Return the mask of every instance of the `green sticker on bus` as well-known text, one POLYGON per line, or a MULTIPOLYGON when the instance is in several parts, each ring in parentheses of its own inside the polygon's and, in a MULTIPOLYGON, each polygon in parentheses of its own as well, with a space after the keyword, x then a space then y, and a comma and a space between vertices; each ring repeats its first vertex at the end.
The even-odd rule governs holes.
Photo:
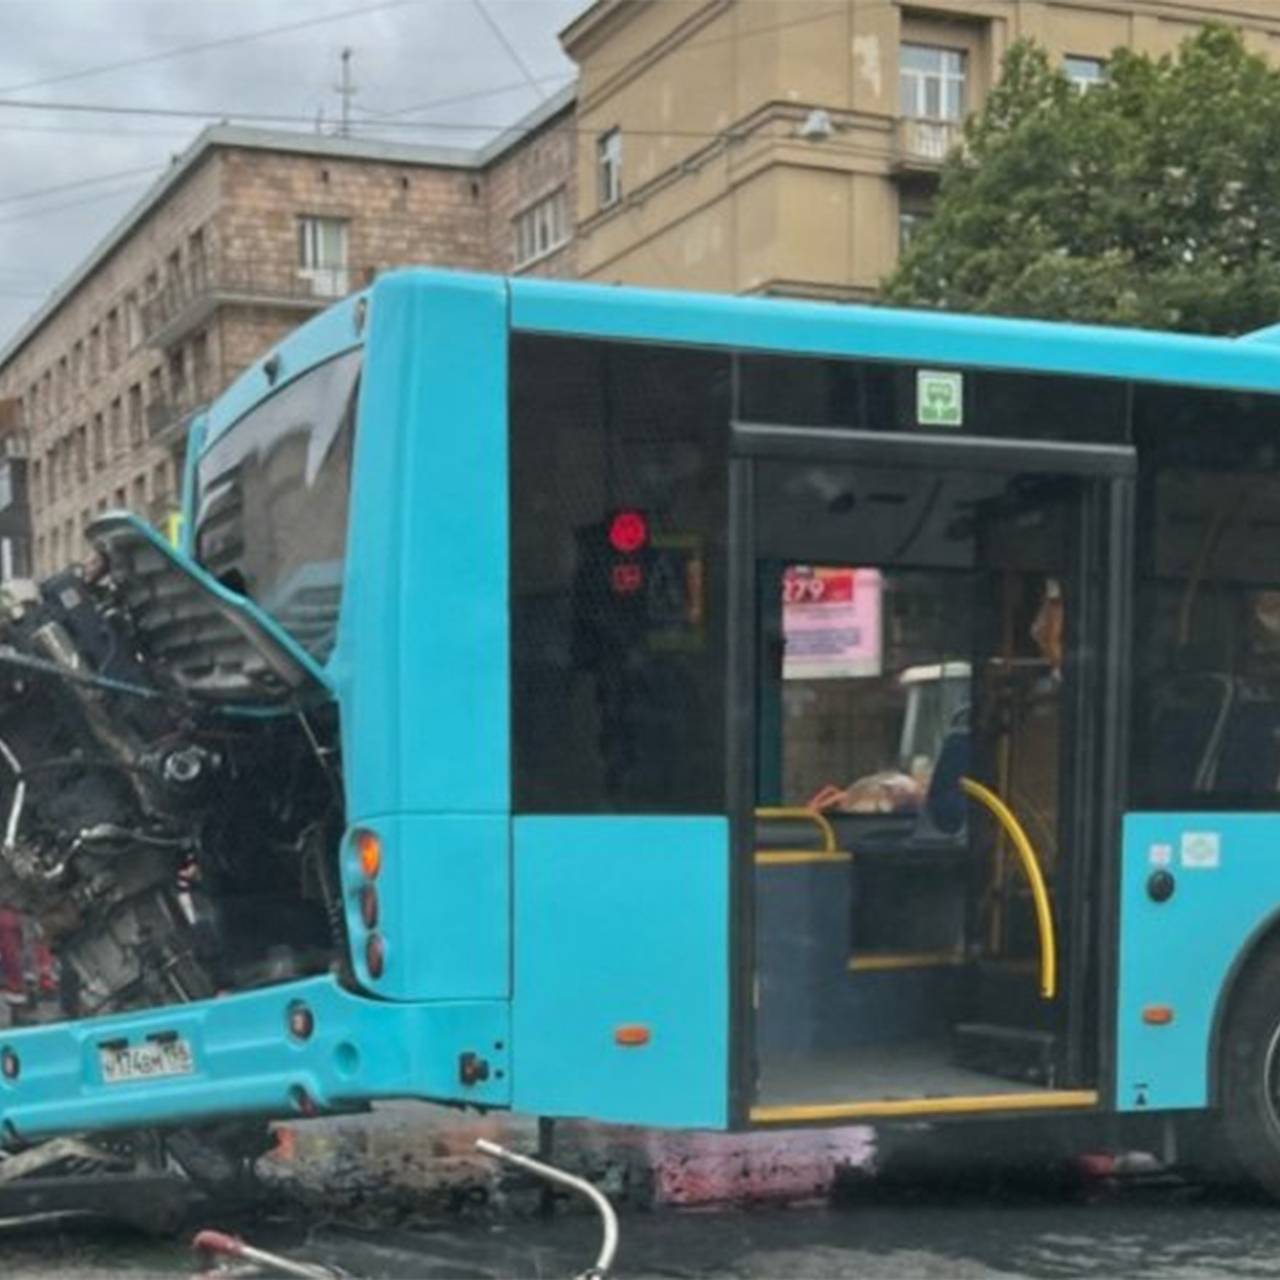
POLYGON ((917 372, 917 420, 919 426, 960 427, 963 423, 963 374, 956 372, 948 372, 922 369, 917 372))

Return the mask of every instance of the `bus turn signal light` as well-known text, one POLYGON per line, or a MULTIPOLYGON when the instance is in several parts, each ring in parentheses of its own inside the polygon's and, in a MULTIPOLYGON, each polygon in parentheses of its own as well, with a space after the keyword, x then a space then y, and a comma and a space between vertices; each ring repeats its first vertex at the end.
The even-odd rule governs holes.
POLYGON ((623 1047, 641 1047, 650 1043, 651 1033, 649 1027, 638 1024, 621 1025, 615 1030, 614 1037, 616 1043, 623 1047))
POLYGON ((375 879, 381 870, 383 854, 382 842, 376 833, 368 830, 360 830, 355 836, 355 844, 361 870, 368 879, 375 879))
POLYGON ((1174 1011, 1172 1007, 1167 1005, 1151 1005, 1143 1007, 1142 1020, 1149 1025, 1162 1026, 1171 1024, 1174 1020, 1174 1011))

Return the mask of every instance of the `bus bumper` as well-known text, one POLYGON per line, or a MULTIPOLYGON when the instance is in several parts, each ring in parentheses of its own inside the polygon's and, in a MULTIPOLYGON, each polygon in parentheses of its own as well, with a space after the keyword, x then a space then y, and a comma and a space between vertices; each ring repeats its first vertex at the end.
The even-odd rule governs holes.
POLYGON ((200 1122, 234 1116, 275 1117, 347 1109, 378 1099, 417 1098, 501 1108, 510 1104, 509 1006, 501 1000, 387 1004, 345 990, 329 975, 191 1004, 136 1011, 95 1019, 0 1031, 0 1128, 6 1141, 29 1140, 67 1132, 200 1122))

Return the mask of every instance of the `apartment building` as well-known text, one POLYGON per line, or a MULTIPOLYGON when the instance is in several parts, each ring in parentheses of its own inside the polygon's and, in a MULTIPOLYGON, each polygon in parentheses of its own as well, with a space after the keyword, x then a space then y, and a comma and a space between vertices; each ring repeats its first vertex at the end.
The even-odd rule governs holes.
POLYGON ((547 100, 534 114, 481 150, 464 150, 221 126, 206 129, 0 352, 0 402, 19 406, 5 445, 27 458, 34 569, 41 575, 84 556, 83 528, 96 513, 126 506, 161 526, 176 507, 188 424, 195 413, 293 326, 393 266, 418 263, 547 276, 573 274, 570 213, 575 195, 572 90, 547 100))
POLYGON ((0 399, 0 583, 14 576, 29 576, 32 568, 31 529, 27 482, 27 460, 20 402, 13 399, 0 399))
POLYGON ((561 33, 562 45, 579 66, 577 269, 586 279, 841 300, 871 297, 930 208, 941 165, 966 115, 982 106, 1012 40, 1031 36, 1045 46, 1083 92, 1106 79, 1108 57, 1118 45, 1164 55, 1208 19, 1241 26, 1251 48, 1280 60, 1280 3, 1273 0, 868 0, 597 0, 561 33))
POLYGON ((1209 19, 1238 25, 1253 49, 1280 60, 1279 0, 823 0, 595 0, 560 36, 580 78, 481 150, 448 149, 220 126, 206 130, 0 353, 0 401, 15 400, 22 412, 3 449, 25 456, 35 569, 42 574, 83 555, 82 529, 95 512, 125 505, 161 524, 175 507, 188 422, 193 413, 295 324, 390 266, 413 263, 649 285, 844 300, 872 297, 931 206, 941 167, 966 115, 982 106, 1010 42, 1027 35, 1044 44, 1083 93, 1105 80, 1108 59, 1118 45, 1166 54, 1209 19))

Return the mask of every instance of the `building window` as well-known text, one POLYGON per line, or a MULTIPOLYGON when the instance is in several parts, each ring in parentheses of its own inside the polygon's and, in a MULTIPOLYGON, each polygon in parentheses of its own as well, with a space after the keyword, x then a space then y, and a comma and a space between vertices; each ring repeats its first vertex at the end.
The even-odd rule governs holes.
POLYGON ((324 297, 340 297, 349 292, 348 251, 348 223, 345 219, 305 216, 298 219, 299 277, 310 284, 312 294, 324 297))
POLYGON ((1067 55, 1064 60, 1064 71, 1074 87, 1083 93, 1104 85, 1107 79, 1107 65, 1104 59, 1075 55, 1067 55))
POLYGON ((118 308, 111 310, 106 319, 106 348, 108 367, 113 369, 118 366, 122 356, 121 345, 120 314, 118 308))
POLYGON ((77 340, 72 349, 71 364, 71 376, 74 387, 78 389, 83 385, 84 375, 84 345, 82 340, 77 340))
POLYGON ((95 379, 99 376, 102 365, 102 348, 101 329, 96 326, 90 331, 88 353, 89 375, 91 379, 95 379))
POLYGON ((192 340, 191 348, 192 364, 192 381, 194 396, 198 401, 202 401, 209 386, 209 363, 208 336, 206 332, 200 332, 192 340))
MULTIPOLYGON (((135 383, 128 390, 128 415, 129 437, 132 444, 139 445, 143 439, 143 394, 141 385, 135 383)), ((152 402, 158 406, 161 399, 159 370, 153 370, 151 376, 152 402)))
POLYGON ((93 462, 95 469, 99 470, 105 467, 107 459, 107 451, 103 418, 100 413, 95 415, 93 422, 92 444, 93 462))
POLYGON ((81 485, 87 481, 89 468, 88 451, 88 427, 82 423, 76 430, 74 438, 75 464, 76 479, 81 485))
POLYGON ((931 218, 932 212, 929 208, 915 207, 900 208, 899 217, 899 254, 905 253, 910 247, 915 238, 931 218))
POLYGON ((187 390, 184 353, 183 348, 177 347, 169 354, 169 382, 171 397, 176 405, 184 405, 187 400, 187 390))
POLYGON ((528 264, 564 245, 569 239, 567 193, 562 189, 539 201, 520 213, 514 220, 514 266, 518 268, 528 264))
POLYGON ((620 129, 614 128, 601 135, 597 142, 599 202, 602 207, 607 207, 617 202, 622 196, 622 135, 620 129))
POLYGON ((921 44, 904 43, 901 47, 900 76, 902 114, 905 118, 938 121, 959 121, 964 117, 966 106, 967 54, 963 51, 921 44))
POLYGON ((188 239, 188 266, 190 283, 193 290, 203 286, 206 276, 206 247, 204 230, 202 228, 192 232, 188 239))
POLYGON ((124 303, 126 343, 129 352, 133 352, 140 346, 142 339, 141 316, 137 292, 131 291, 126 295, 124 303))

